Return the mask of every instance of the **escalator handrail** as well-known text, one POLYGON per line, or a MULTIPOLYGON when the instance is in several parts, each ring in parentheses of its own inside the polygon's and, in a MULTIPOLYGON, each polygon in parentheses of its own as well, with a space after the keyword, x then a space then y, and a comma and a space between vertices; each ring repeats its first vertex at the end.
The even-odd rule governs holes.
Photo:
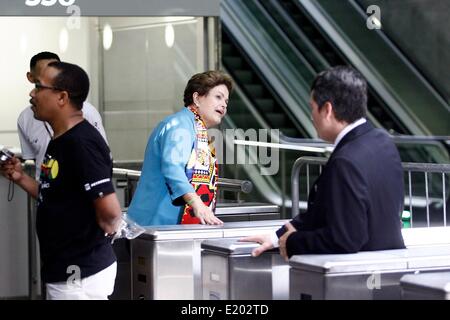
MULTIPOLYGON (((306 46, 308 51, 319 61, 320 67, 318 71, 322 71, 322 69, 327 69, 331 67, 331 66, 318 49, 314 46, 310 40, 299 27, 288 13, 277 0, 268 0, 272 7, 283 19, 283 22, 287 24, 293 30, 296 35, 302 39, 302 44, 306 46)), ((383 127, 376 117, 367 109, 367 118, 374 126, 379 128, 383 128, 383 127)), ((289 37, 285 37, 285 41, 293 43, 289 37)))
POLYGON ((396 92, 390 89, 390 85, 377 71, 341 29, 329 16, 327 12, 323 9, 317 1, 311 0, 298 0, 297 3, 308 15, 312 17, 318 27, 323 30, 339 49, 343 52, 353 65, 358 66, 358 68, 377 93, 382 97, 395 113, 397 117, 408 123, 408 128, 412 134, 419 135, 431 135, 431 133, 413 113, 409 112, 407 108, 404 108, 400 102, 402 99, 396 92))
POLYGON ((268 35, 266 35, 263 27, 257 28, 254 26, 259 24, 249 13, 247 8, 238 1, 223 1, 222 6, 223 10, 221 16, 222 22, 240 44, 257 68, 263 74, 266 79, 270 79, 270 83, 273 89, 282 99, 298 123, 301 123, 305 131, 312 137, 315 133, 314 127, 310 121, 305 123, 304 119, 309 119, 309 109, 308 105, 309 99, 309 85, 295 74, 293 66, 288 67, 291 63, 288 61, 280 61, 286 56, 276 47, 274 47, 268 35))
MULTIPOLYGON (((442 143, 444 142, 450 145, 450 136, 425 136, 403 135, 389 135, 397 146, 407 144, 413 144, 419 147, 422 146, 432 146, 437 148, 442 149, 442 143)), ((285 136, 280 133, 280 143, 285 144, 307 146, 331 148, 334 146, 326 141, 320 139, 300 138, 294 138, 285 136)), ((450 156, 449 152, 450 151, 446 150, 447 160, 450 156)))
MULTIPOLYGON (((450 111, 450 107, 441 93, 437 89, 422 73, 400 50, 396 44, 390 39, 382 29, 374 29, 373 31, 377 33, 383 40, 402 61, 428 89, 436 99, 438 99, 442 104, 447 106, 449 113, 450 111)), ((348 0, 349 2, 362 17, 366 19, 367 17, 361 5, 354 0, 348 0)))

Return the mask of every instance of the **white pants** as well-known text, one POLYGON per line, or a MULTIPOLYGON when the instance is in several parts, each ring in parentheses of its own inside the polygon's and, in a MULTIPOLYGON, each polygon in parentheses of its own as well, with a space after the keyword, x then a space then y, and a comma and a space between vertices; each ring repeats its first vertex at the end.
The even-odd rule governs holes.
POLYGON ((47 300, 107 300, 109 295, 111 295, 114 289, 117 268, 117 264, 115 261, 112 265, 91 276, 82 279, 77 283, 69 283, 65 282, 49 283, 46 284, 46 296, 47 300))

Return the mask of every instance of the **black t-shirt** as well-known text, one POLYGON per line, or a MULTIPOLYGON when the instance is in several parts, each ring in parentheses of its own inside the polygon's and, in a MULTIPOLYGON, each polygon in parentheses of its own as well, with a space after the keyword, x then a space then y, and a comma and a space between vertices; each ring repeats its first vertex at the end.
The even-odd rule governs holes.
POLYGON ((97 198, 115 192, 111 181, 112 173, 112 162, 109 148, 100 134, 91 124, 84 120, 59 137, 49 143, 41 171, 37 215, 37 230, 40 246, 41 257, 43 262, 42 275, 43 281, 48 283, 65 281, 79 270, 82 279, 98 272, 111 265, 116 259, 109 240, 105 237, 104 232, 96 222, 96 214, 93 201, 97 198))

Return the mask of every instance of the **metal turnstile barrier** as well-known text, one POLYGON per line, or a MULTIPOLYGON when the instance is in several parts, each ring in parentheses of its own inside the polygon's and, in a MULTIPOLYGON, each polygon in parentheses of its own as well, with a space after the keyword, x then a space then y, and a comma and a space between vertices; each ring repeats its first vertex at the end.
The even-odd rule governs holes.
POLYGON ((286 220, 267 220, 265 221, 237 222, 229 222, 221 226, 205 225, 178 225, 149 227, 146 232, 136 239, 131 241, 132 247, 131 253, 132 265, 132 280, 133 299, 202 299, 201 256, 201 242, 208 239, 233 238, 273 232, 286 223, 286 220))
POLYGON ((401 278, 400 282, 403 300, 450 300, 450 272, 430 272, 432 273, 406 275, 401 278))
POLYGON ((363 252, 353 254, 305 255, 294 256, 289 260, 290 270, 290 299, 297 300, 317 300, 351 299, 360 300, 377 300, 381 299, 392 300, 401 299, 400 280, 403 275, 417 273, 450 270, 450 245, 442 246, 422 246, 403 249, 363 252))
POLYGON ((239 242, 237 238, 206 240, 202 243, 202 268, 203 300, 258 300, 289 299, 289 266, 279 254, 278 250, 273 250, 265 252, 258 257, 252 257, 250 252, 260 244, 255 243, 239 242))

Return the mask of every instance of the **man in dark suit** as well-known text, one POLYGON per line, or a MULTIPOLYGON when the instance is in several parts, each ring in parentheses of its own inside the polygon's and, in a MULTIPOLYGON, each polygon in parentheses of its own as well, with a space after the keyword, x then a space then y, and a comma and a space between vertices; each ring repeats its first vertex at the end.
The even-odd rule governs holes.
POLYGON ((312 83, 310 103, 314 125, 319 137, 324 140, 335 144, 335 148, 317 181, 312 186, 308 200, 308 209, 306 213, 300 214, 272 235, 263 235, 244 238, 243 241, 255 241, 261 244, 252 254, 256 256, 269 249, 279 246, 281 255, 286 258, 297 254, 350 253, 365 251, 404 248, 400 216, 403 209, 404 194, 403 173, 400 157, 394 144, 386 132, 380 129, 376 129, 366 121, 367 89, 366 81, 360 73, 350 67, 340 66, 321 72, 312 83))

